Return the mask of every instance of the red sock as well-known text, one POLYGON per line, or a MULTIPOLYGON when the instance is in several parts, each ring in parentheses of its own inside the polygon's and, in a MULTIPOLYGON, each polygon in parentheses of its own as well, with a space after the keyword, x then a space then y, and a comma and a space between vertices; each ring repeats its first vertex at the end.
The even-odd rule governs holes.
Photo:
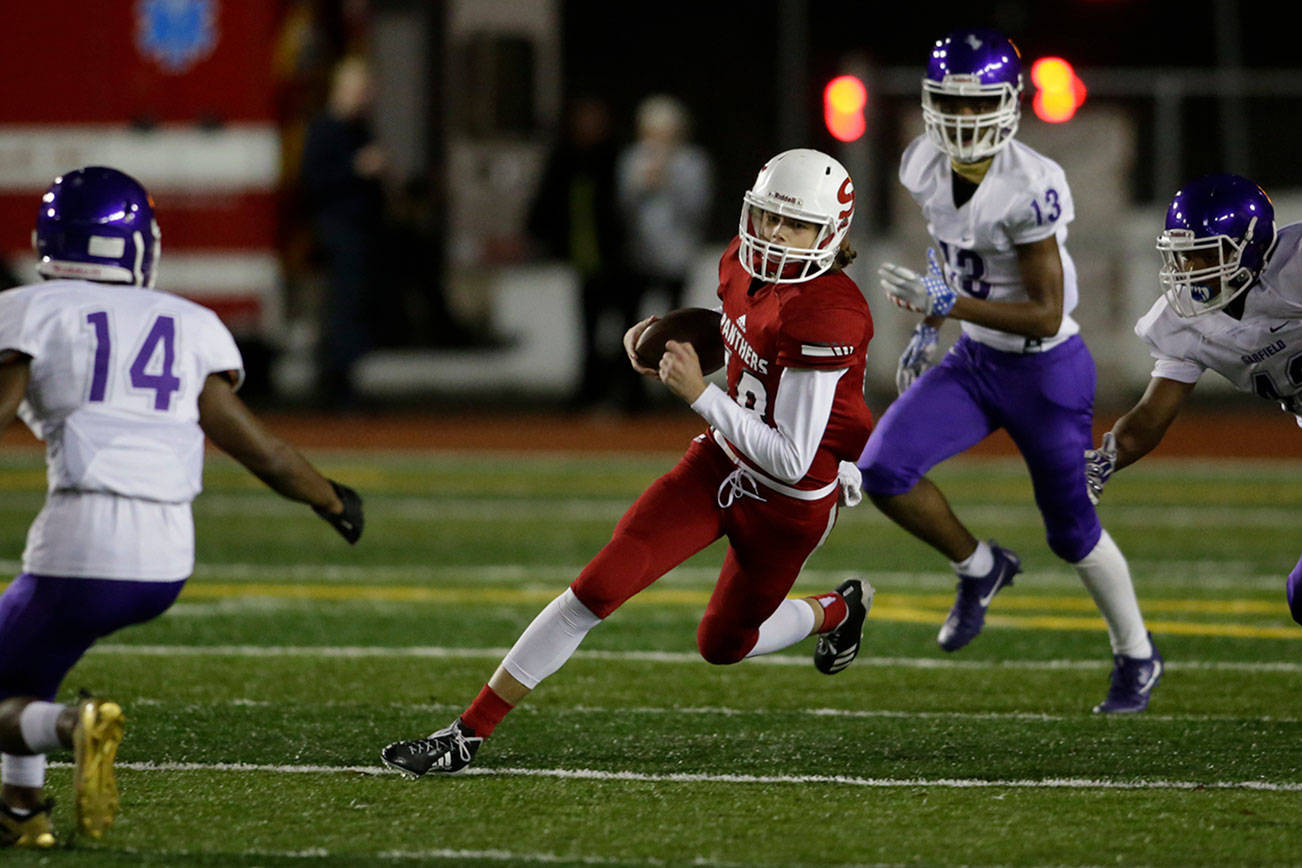
POLYGON ((461 716, 461 721, 479 737, 487 738, 513 707, 492 690, 489 686, 485 685, 476 698, 461 716))
POLYGON ((848 607, 844 599, 839 593, 831 592, 825 594, 813 596, 812 599, 820 605, 824 611, 822 624, 817 632, 821 634, 831 631, 840 625, 848 615, 848 607))

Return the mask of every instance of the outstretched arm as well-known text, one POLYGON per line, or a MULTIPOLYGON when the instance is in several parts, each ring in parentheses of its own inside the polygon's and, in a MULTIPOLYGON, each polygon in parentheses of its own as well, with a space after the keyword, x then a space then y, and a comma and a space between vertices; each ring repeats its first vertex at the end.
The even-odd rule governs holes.
POLYGON ((201 428, 216 445, 238 461, 257 477, 282 496, 310 505, 352 544, 360 536, 362 524, 360 498, 349 489, 325 478, 294 448, 266 430, 235 392, 228 378, 221 374, 209 374, 198 400, 201 428))
POLYGON ((1144 394, 1134 407, 1119 419, 1112 429, 1116 442, 1117 455, 1115 469, 1119 469, 1134 463, 1156 447, 1179 412, 1186 398, 1193 390, 1195 383, 1186 383, 1160 377, 1153 377, 1144 394))

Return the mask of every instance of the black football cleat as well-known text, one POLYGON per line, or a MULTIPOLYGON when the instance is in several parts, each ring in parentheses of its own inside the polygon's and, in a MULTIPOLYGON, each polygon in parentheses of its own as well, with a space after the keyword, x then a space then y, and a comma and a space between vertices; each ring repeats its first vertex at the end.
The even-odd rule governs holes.
POLYGON ((385 764, 412 778, 418 778, 431 771, 447 774, 454 774, 464 771, 469 765, 484 739, 476 736, 458 719, 450 725, 426 737, 392 743, 382 750, 381 757, 385 764))
POLYGON ((842 671, 853 661, 859 652, 864 624, 872 602, 874 591, 871 585, 859 578, 851 578, 842 583, 836 590, 847 603, 847 615, 840 625, 827 633, 820 635, 814 653, 814 663, 819 672, 830 675, 842 671))

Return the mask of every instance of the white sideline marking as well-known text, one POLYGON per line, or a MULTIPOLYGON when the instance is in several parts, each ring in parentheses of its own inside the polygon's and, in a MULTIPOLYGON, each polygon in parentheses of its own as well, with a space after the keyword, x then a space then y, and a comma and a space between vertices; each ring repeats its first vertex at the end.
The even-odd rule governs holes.
MULTIPOLYGON (((514 709, 513 714, 565 713, 639 715, 655 716, 682 715, 737 717, 788 714, 850 719, 995 720, 1010 720, 1053 723, 1086 719, 1103 719, 1084 711, 1074 714, 1056 714, 1029 712, 918 711, 881 709, 784 708, 678 707, 611 707, 581 705, 540 707, 527 705, 514 709)), ((1249 716, 1238 714, 1158 714, 1144 713, 1141 720, 1165 722, 1222 722, 1288 724, 1302 723, 1302 718, 1269 715, 1249 716)), ((130 700, 129 705, 192 711, 222 705, 251 708, 277 708, 284 705, 283 701, 234 698, 201 703, 179 702, 149 697, 138 697, 130 700)), ((407 703, 391 702, 373 707, 394 710, 440 713, 462 711, 466 705, 449 703, 407 703)), ((313 702, 316 707, 353 708, 357 702, 313 702)))
MULTIPOLYGON (((455 860, 458 864, 467 861, 504 862, 510 864, 535 863, 557 863, 595 865, 630 865, 663 866, 671 863, 655 858, 639 859, 568 855, 540 852, 522 852, 496 849, 482 850, 457 849, 393 850, 362 854, 333 852, 324 848, 311 848, 304 850, 278 850, 256 848, 236 851, 234 855, 262 858, 314 859, 354 856, 367 862, 374 860, 402 862, 408 861, 455 860)), ((187 858, 212 855, 203 851, 167 850, 142 850, 124 847, 123 851, 158 858, 187 858)), ((688 864, 705 868, 745 868, 750 864, 715 860, 696 856, 688 864)), ((876 865, 893 865, 897 863, 855 863, 853 868, 872 868, 876 865)), ((839 868, 820 863, 821 868, 839 868)))
MULTIPOLYGON (((655 773, 585 769, 491 768, 471 768, 459 774, 463 776, 505 777, 510 776, 578 780, 681 783, 785 784, 827 784, 873 788, 937 787, 951 789, 993 789, 1002 788, 1033 789, 1180 790, 1213 789, 1254 790, 1277 792, 1302 792, 1302 782, 1152 780, 1129 781, 1081 778, 1062 778, 995 780, 964 778, 872 778, 832 775, 759 775, 691 773, 655 773)), ((145 772, 231 771, 238 772, 358 774, 370 776, 391 775, 398 778, 399 773, 377 766, 286 765, 241 763, 135 762, 115 764, 115 768, 145 772)), ((72 768, 71 762, 49 763, 55 768, 72 768)))
MULTIPOLYGON (((88 653, 154 657, 185 656, 372 658, 376 657, 465 659, 502 658, 509 648, 461 648, 430 646, 281 646, 235 645, 196 646, 188 645, 133 645, 106 643, 93 646, 88 653)), ((973 670, 1000 669, 1039 670, 1107 670, 1111 661, 1102 659, 1082 660, 958 660, 934 658, 859 657, 854 666, 973 670)), ((578 650, 571 659, 687 664, 703 664, 699 654, 686 652, 578 650)), ((1166 662, 1166 670, 1206 670, 1252 672, 1302 672, 1302 663, 1282 661, 1191 661, 1166 662)), ((807 656, 773 654, 746 660, 751 665, 808 667, 810 663, 807 656)))

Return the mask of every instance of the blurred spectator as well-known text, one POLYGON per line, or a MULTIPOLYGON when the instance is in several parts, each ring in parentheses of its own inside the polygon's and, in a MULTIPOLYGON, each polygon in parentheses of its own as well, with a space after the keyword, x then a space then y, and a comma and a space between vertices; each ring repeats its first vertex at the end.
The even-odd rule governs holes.
POLYGON ((529 210, 528 227, 530 234, 542 244, 547 255, 568 261, 577 273, 581 291, 582 321, 582 379, 573 400, 576 407, 591 407, 615 396, 618 387, 627 408, 637 407, 643 390, 638 375, 625 363, 620 337, 637 319, 639 297, 624 271, 621 224, 617 208, 615 175, 618 149, 612 136, 610 110, 605 101, 595 97, 577 97, 567 105, 563 137, 548 158, 540 186, 529 210))
POLYGON ((335 66, 327 106, 310 123, 305 137, 301 173, 304 199, 313 222, 316 243, 327 264, 328 283, 318 345, 317 391, 326 406, 345 409, 356 401, 351 374, 356 361, 372 346, 372 338, 367 323, 368 297, 375 295, 385 214, 381 175, 386 165, 385 154, 374 141, 368 117, 372 96, 371 74, 364 61, 356 56, 343 59, 335 66))
POLYGON ((681 307, 690 269, 703 240, 712 194, 712 165, 703 148, 689 142, 690 118, 682 102, 668 95, 654 95, 641 102, 636 115, 637 139, 620 154, 617 171, 618 202, 626 228, 627 258, 639 297, 658 289, 667 295, 666 311, 681 307))

